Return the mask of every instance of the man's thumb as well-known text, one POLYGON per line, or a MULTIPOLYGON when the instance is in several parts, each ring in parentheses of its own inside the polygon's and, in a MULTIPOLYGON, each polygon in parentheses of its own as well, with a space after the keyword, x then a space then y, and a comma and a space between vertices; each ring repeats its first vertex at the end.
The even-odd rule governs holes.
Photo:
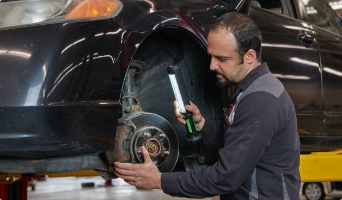
POLYGON ((144 163, 146 163, 153 162, 151 160, 148 152, 144 146, 143 145, 141 149, 144 157, 144 163))

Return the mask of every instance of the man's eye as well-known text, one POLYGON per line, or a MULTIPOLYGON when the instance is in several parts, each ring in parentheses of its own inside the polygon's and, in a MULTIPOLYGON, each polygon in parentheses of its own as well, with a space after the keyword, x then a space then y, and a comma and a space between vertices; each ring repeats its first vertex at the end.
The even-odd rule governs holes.
POLYGON ((219 58, 219 61, 223 62, 227 60, 228 59, 223 58, 219 58))

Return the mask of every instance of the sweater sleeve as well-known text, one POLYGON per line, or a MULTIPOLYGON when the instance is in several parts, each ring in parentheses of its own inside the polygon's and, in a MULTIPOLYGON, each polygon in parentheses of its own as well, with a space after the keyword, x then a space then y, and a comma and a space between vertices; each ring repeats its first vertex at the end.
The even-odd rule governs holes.
MULTIPOLYGON (((196 171, 190 170, 185 172, 171 173, 163 173, 161 177, 161 184, 164 192, 173 196, 196 198, 202 198, 232 193, 236 191, 253 171, 259 160, 262 156, 277 131, 277 108, 276 110, 277 99, 269 94, 265 93, 259 94, 252 93, 242 99, 235 112, 235 116, 233 122, 225 133, 224 138, 224 146, 219 151, 219 161, 212 166, 201 167, 196 171)), ((209 147, 212 141, 209 134, 204 136, 208 142, 209 147)))
POLYGON ((205 120, 205 122, 200 132, 202 134, 202 138, 201 141, 202 141, 207 152, 209 153, 216 158, 218 153, 219 144, 220 138, 220 130, 213 124, 208 120, 205 120))

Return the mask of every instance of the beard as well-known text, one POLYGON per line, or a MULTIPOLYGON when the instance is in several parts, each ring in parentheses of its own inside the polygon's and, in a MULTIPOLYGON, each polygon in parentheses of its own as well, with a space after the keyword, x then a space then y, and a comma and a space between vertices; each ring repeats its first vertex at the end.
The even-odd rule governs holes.
POLYGON ((228 77, 221 73, 216 70, 214 71, 217 75, 218 74, 222 76, 224 80, 221 80, 221 79, 217 77, 216 85, 224 89, 228 89, 235 85, 237 83, 233 81, 228 78, 228 77))

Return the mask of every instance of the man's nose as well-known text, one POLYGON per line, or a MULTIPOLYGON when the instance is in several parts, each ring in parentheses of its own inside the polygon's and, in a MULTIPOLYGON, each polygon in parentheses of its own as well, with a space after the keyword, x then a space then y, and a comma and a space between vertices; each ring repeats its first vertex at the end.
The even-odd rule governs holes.
POLYGON ((213 71, 220 69, 219 68, 218 64, 214 58, 211 58, 210 69, 213 71))

